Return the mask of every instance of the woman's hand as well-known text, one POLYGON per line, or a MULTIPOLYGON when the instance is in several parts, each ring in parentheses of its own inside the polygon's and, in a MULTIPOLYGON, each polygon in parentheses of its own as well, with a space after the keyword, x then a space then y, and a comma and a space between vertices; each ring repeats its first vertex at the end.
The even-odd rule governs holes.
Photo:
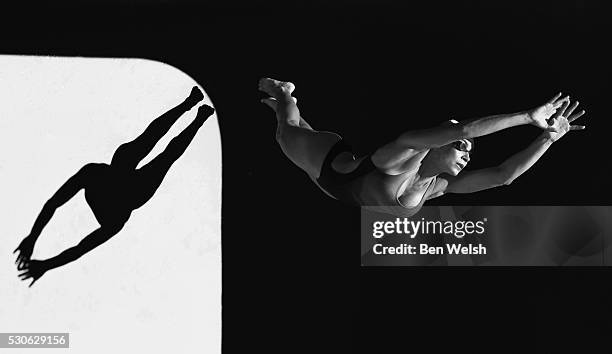
POLYGON ((22 270, 24 266, 25 262, 29 261, 32 255, 36 239, 30 235, 24 238, 17 248, 15 249, 13 253, 18 253, 15 263, 17 264, 17 269, 22 270))
POLYGON ((46 261, 30 260, 25 263, 23 268, 24 272, 18 275, 21 280, 33 279, 29 286, 30 287, 43 275, 50 269, 46 261))
POLYGON ((551 126, 553 125, 552 118, 557 112, 558 109, 562 107, 565 103, 569 104, 569 96, 564 97, 563 99, 558 99, 561 97, 561 93, 559 93, 543 105, 536 108, 528 112, 529 117, 530 121, 529 123, 539 127, 540 128, 549 131, 556 130, 551 126))
POLYGON ((575 114, 572 114, 577 107, 579 103, 578 101, 574 102, 568 110, 569 100, 565 102, 550 120, 550 129, 545 132, 544 136, 554 142, 561 138, 568 132, 574 130, 582 130, 586 128, 584 125, 570 125, 573 121, 585 114, 584 109, 575 114))

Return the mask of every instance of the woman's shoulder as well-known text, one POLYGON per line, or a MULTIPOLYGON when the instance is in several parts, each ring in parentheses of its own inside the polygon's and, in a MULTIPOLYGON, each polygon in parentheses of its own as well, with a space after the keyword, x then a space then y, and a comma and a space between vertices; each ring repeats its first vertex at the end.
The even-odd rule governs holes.
POLYGON ((429 151, 430 150, 421 150, 419 151, 414 151, 404 155, 386 159, 376 158, 372 154, 372 161, 378 170, 388 175, 399 175, 403 174, 407 175, 416 172, 421 165, 422 161, 429 151))

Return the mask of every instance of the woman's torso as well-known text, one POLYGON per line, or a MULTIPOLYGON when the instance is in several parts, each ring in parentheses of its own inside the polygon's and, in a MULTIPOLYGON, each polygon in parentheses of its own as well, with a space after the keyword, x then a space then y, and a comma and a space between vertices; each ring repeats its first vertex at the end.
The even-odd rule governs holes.
POLYGON ((384 172, 374 164, 370 155, 360 159, 354 160, 339 157, 333 166, 335 171, 346 175, 352 173, 358 176, 345 184, 340 192, 335 197, 363 207, 368 207, 405 216, 414 215, 420 209, 435 185, 435 177, 424 183, 419 183, 417 175, 422 160, 427 153, 425 151, 414 156, 399 169, 390 173, 384 172))
POLYGON ((435 182, 435 177, 426 183, 419 186, 415 185, 418 168, 395 175, 391 175, 376 169, 357 180, 351 188, 353 196, 358 203, 363 206, 376 207, 393 207, 394 212, 405 216, 414 214, 419 210, 427 198, 427 196, 435 182))

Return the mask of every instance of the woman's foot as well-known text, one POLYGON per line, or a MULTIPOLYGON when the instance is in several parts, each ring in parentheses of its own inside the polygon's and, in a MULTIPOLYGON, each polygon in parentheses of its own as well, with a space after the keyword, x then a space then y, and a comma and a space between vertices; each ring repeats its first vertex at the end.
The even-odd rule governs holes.
MULTIPOLYGON (((277 105, 277 101, 276 99, 272 97, 270 97, 261 100, 259 101, 265 104, 271 108, 276 112, 277 105)), ((296 97, 292 97, 292 98, 297 105, 297 99, 296 97)))
POLYGON ((277 99, 285 95, 290 95, 295 89, 295 85, 290 82, 285 82, 268 78, 263 78, 259 80, 259 90, 264 92, 277 99))

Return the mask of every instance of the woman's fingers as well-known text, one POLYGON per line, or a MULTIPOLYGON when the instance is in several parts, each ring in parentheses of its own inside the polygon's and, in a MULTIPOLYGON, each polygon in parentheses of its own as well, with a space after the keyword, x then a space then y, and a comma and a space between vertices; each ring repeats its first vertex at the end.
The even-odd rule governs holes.
POLYGON ((560 98, 562 94, 560 91, 558 94, 557 94, 552 98, 548 101, 547 102, 547 103, 552 104, 554 104, 556 100, 560 98))
POLYGON ((566 117, 569 117, 577 107, 579 105, 579 101, 575 101, 567 110, 568 111, 564 112, 566 117))
MULTIPOLYGON (((584 109, 574 115, 573 113, 580 103, 577 101, 570 105, 570 99, 569 95, 559 99, 563 94, 559 93, 556 95, 547 102, 547 105, 552 105, 551 108, 555 111, 551 118, 547 120, 549 124, 549 126, 546 130, 554 132, 558 131, 558 123, 560 119, 567 119, 567 122, 570 123, 577 119, 585 114, 584 109)), ((583 125, 570 125, 568 130, 583 130, 587 127, 583 125)))
POLYGON ((585 114, 585 111, 583 110, 575 114, 568 117, 568 122, 572 122, 580 117, 585 114))
POLYGON ((561 105, 552 115, 548 120, 548 124, 551 126, 555 126, 556 125, 559 118, 563 117, 566 110, 569 105, 569 100, 566 100, 567 97, 560 101, 559 101, 561 105))
POLYGON ((553 108, 554 109, 556 109, 560 107, 566 103, 566 101, 569 105, 569 95, 562 99, 555 102, 554 101, 553 108))
POLYGON ((564 115, 570 104, 569 97, 568 95, 566 102, 565 100, 562 104, 562 105, 557 113, 559 113, 558 116, 559 117, 564 116, 564 115))

